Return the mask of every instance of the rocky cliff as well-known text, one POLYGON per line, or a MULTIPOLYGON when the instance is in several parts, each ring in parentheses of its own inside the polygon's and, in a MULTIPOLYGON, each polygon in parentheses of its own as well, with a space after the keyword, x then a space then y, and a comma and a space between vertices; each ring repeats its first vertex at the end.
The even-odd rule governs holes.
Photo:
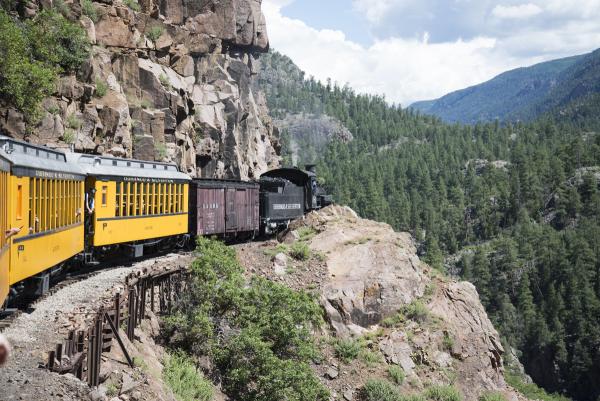
POLYGON ((387 379, 392 366, 400 368, 405 379, 399 382, 399 390, 406 394, 416 394, 436 385, 452 385, 468 400, 477 400, 490 392, 500 393, 505 400, 523 399, 504 380, 503 346, 480 301, 475 287, 471 283, 452 281, 419 260, 413 240, 409 234, 394 232, 389 225, 360 218, 348 207, 331 206, 292 224, 290 232, 283 238, 285 245, 270 243, 239 246, 240 257, 250 273, 263 275, 294 288, 312 291, 321 301, 329 327, 324 336, 337 338, 322 341, 323 361, 313 366, 330 390, 347 400, 355 399, 368 379, 387 379), (297 253, 305 244, 311 251, 306 260, 298 260, 297 253), (352 342, 363 349, 352 355, 343 349, 340 342, 347 348, 352 342))
MULTIPOLYGON (((253 178, 279 164, 279 146, 278 133, 269 117, 264 94, 251 87, 258 70, 258 55, 268 50, 269 44, 260 0, 139 0, 103 0, 95 2, 84 0, 59 1, 63 13, 84 27, 93 46, 90 57, 75 75, 60 77, 54 96, 44 100, 42 118, 34 126, 26 126, 25 117, 16 110, 7 106, 0 107, 0 129, 13 137, 58 147, 74 146, 75 151, 149 160, 174 161, 187 173, 201 177, 253 178)), ((30 2, 20 10, 22 19, 32 17, 40 10, 58 5, 59 0, 39 0, 30 2)))

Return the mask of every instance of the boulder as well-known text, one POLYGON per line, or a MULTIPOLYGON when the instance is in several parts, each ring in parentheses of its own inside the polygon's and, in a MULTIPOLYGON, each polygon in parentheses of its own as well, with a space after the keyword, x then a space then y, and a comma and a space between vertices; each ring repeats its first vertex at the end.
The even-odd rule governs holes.
POLYGON ((394 331, 379 342, 379 347, 388 362, 389 363, 399 365, 406 373, 410 373, 417 366, 412 359, 412 355, 413 351, 404 333, 402 332, 394 331))
MULTIPOLYGON (((389 225, 361 219, 361 224, 354 224, 357 220, 353 211, 338 207, 329 207, 318 217, 326 219, 327 223, 312 222, 319 233, 311 241, 311 248, 316 251, 328 255, 326 262, 330 278, 324 285, 321 295, 321 302, 325 308, 328 319, 339 337, 351 335, 346 325, 355 324, 364 328, 377 324, 383 319, 395 313, 401 308, 423 295, 426 286, 430 280, 416 255, 416 250, 410 235, 405 233, 395 233, 389 225)), ((297 228, 292 225, 291 230, 297 228)))
POLYGON ((103 135, 109 141, 119 146, 112 146, 110 153, 116 156, 120 156, 124 157, 131 153, 132 145, 130 130, 131 120, 130 120, 128 103, 124 95, 111 91, 101 99, 96 100, 96 106, 99 118, 102 124, 102 131, 103 135))
POLYGON ((124 19, 116 15, 112 15, 110 11, 115 11, 112 9, 101 17, 95 26, 95 31, 97 43, 106 46, 118 47, 134 49, 137 47, 136 42, 140 36, 139 32, 135 34, 135 28, 128 25, 124 19))
POLYGON ((171 59, 172 64, 171 67, 180 75, 184 77, 189 77, 194 75, 195 65, 194 60, 191 56, 187 55, 183 55, 181 56, 177 56, 171 59))
POLYGON ((285 275, 287 272, 288 260, 287 256, 283 253, 278 253, 273 259, 273 267, 275 274, 280 275, 285 275))
POLYGON ((88 17, 84 15, 83 14, 80 18, 80 24, 86 32, 89 41, 92 45, 96 44, 96 33, 95 26, 92 20, 88 17))

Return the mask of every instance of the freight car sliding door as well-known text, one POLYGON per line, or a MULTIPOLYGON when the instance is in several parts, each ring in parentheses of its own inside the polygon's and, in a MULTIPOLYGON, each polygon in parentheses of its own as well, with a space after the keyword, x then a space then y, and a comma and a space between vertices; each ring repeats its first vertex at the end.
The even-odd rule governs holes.
POLYGON ((238 231, 239 225, 237 219, 237 208, 238 204, 236 190, 235 188, 226 188, 226 232, 233 232, 238 231))
POLYGON ((207 188, 197 187, 197 235, 210 235, 223 234, 225 231, 225 190, 221 188, 207 188))

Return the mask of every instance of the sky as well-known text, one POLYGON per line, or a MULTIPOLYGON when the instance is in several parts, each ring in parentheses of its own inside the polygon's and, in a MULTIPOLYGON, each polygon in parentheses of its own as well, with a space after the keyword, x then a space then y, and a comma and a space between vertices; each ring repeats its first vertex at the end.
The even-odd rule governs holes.
POLYGON ((323 81, 329 78, 341 85, 348 84, 358 92, 384 95, 388 101, 406 106, 415 101, 433 99, 453 91, 483 82, 507 70, 558 58, 587 53, 600 47, 600 0, 262 0, 271 47, 288 56, 309 75, 323 81))

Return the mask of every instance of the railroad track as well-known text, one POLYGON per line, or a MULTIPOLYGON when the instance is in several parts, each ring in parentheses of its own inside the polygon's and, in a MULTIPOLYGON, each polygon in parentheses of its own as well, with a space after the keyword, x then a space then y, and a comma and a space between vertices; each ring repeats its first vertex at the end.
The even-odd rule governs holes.
POLYGON ((5 312, 4 316, 0 316, 0 333, 6 331, 18 317, 35 309, 37 304, 50 297, 64 288, 78 282, 86 280, 98 274, 103 270, 116 267, 114 266, 105 266, 100 268, 96 268, 92 271, 88 271, 74 274, 70 274, 63 279, 61 279, 49 288, 48 292, 32 300, 26 301, 14 308, 12 308, 5 312))
POLYGON ((24 313, 29 313, 35 310, 37 304, 47 299, 66 287, 71 285, 88 279, 104 271, 115 268, 122 267, 126 267, 150 259, 154 259, 171 253, 180 254, 186 254, 185 250, 167 250, 133 260, 109 261, 103 262, 96 266, 88 267, 84 270, 76 271, 72 271, 57 278, 54 284, 49 288, 48 292, 34 299, 30 299, 19 302, 16 308, 8 309, 2 316, 0 313, 0 334, 5 331, 24 313))

